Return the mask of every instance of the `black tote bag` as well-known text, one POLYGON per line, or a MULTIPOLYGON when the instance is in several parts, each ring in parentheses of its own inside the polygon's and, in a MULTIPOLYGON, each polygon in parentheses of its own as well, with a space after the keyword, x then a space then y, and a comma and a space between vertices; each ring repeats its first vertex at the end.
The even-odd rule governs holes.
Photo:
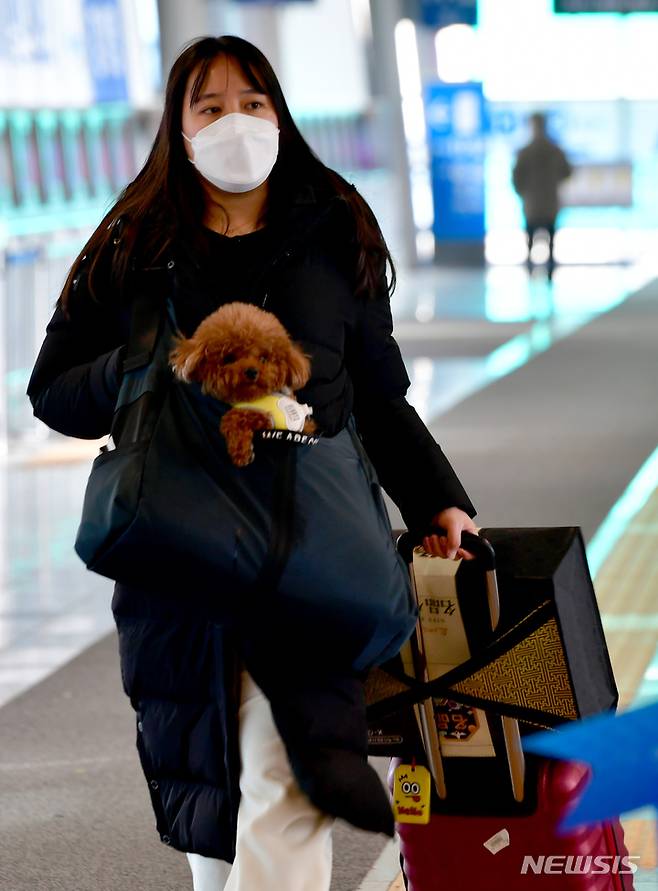
POLYGON ((322 658, 330 648, 333 658, 359 670, 393 656, 414 629, 416 611, 405 566, 396 551, 377 478, 351 423, 332 438, 287 437, 256 442, 256 458, 248 467, 236 468, 230 461, 219 428, 221 416, 230 406, 202 394, 199 386, 176 380, 167 363, 176 323, 170 307, 163 317, 150 362, 133 362, 123 375, 111 438, 115 448, 104 448, 91 467, 75 549, 89 569, 126 585, 185 592, 193 590, 213 599, 217 615, 229 619, 238 613, 261 625, 299 630, 299 647, 322 658))

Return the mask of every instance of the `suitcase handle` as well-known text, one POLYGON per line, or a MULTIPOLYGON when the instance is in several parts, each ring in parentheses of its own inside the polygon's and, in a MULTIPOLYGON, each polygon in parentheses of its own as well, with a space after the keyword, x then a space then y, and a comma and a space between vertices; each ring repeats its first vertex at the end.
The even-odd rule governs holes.
MULTIPOLYGON (((496 562, 494 549, 490 542, 484 537, 464 530, 461 537, 461 547, 473 555, 483 566, 486 571, 491 571, 495 569, 496 562)), ((433 535, 446 536, 446 530, 438 526, 430 526, 427 531, 421 534, 409 531, 402 532, 397 539, 397 549, 407 564, 413 561, 413 551, 424 535, 433 535)))

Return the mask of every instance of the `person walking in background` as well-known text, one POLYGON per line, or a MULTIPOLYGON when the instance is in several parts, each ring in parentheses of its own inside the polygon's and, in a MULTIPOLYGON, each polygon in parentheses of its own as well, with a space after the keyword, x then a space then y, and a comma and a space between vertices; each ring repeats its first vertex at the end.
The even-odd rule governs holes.
POLYGON ((559 186, 572 174, 572 167, 562 149, 546 135, 546 117, 540 113, 533 113, 530 118, 532 133, 532 140, 519 151, 513 171, 513 185, 522 200, 528 241, 528 267, 532 266, 531 255, 535 236, 538 230, 545 230, 548 236, 549 254, 547 269, 548 279, 552 279, 554 267, 554 242, 557 215, 560 208, 559 186))

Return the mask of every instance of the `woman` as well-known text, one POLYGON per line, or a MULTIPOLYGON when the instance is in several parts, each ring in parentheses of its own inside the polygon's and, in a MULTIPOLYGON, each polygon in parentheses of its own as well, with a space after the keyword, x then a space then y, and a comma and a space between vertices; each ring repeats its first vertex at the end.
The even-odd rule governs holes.
MULTIPOLYGON (((209 312, 231 299, 257 302, 276 314, 312 359, 312 377, 299 399, 314 406, 314 419, 326 438, 338 434, 354 415, 360 436, 384 486, 414 529, 440 524, 448 534, 425 538, 426 548, 447 558, 459 557, 461 530, 474 530, 472 505, 440 449, 404 397, 409 383, 392 330, 385 266, 390 256, 372 213, 353 187, 319 161, 298 132, 270 64, 254 46, 235 36, 195 40, 176 60, 169 77, 162 120, 149 159, 96 230, 71 269, 29 385, 36 416, 64 434, 92 438, 108 433, 121 377, 122 349, 128 339, 130 303, 139 291, 169 294, 182 332, 189 335, 209 312)), ((240 636, 178 592, 138 590, 117 584, 113 604, 119 635, 123 683, 137 714, 137 742, 162 841, 188 853, 196 891, 280 891, 321 891, 331 884, 331 819, 339 815, 366 829, 393 833, 390 809, 381 785, 366 763, 366 730, 361 677, 326 669, 301 676, 283 665, 268 631, 240 636)))

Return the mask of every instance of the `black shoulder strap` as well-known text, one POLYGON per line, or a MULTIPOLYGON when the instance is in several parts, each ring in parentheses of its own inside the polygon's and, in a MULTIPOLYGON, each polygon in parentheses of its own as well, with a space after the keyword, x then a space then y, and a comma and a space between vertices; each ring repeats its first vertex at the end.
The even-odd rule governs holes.
MULTIPOLYGON (((141 289, 138 284, 137 295, 131 304, 131 313, 128 342, 123 352, 122 367, 124 373, 148 365, 152 359, 155 346, 160 332, 166 306, 166 302, 158 295, 153 294, 149 289, 141 289)), ((111 222, 109 227, 112 231, 112 243, 116 249, 121 243, 128 218, 124 216, 120 216, 111 222)), ((135 262, 133 257, 133 272, 135 262)))
POLYGON ((131 371, 149 364, 153 356, 154 350, 162 325, 166 308, 166 301, 158 294, 139 292, 133 302, 132 307, 129 338, 124 354, 122 366, 124 372, 131 371))

